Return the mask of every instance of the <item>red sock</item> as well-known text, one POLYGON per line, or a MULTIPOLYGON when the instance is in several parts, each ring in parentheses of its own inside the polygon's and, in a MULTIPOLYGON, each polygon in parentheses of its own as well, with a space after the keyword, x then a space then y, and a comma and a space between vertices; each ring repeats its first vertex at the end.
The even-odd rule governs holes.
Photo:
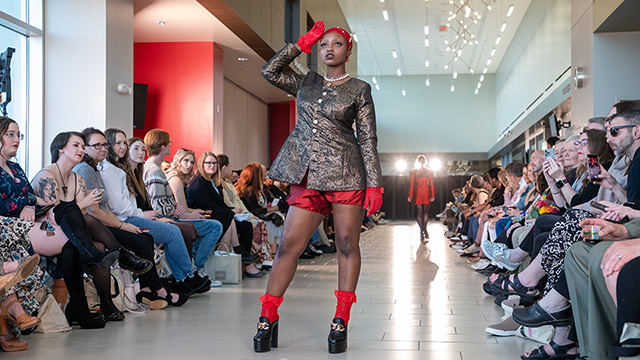
POLYGON ((334 294, 337 298, 337 305, 336 312, 334 317, 343 319, 346 325, 349 321, 352 304, 356 302, 356 294, 353 292, 335 290, 334 294))
POLYGON ((277 320, 279 321, 278 308, 283 301, 283 297, 276 297, 265 293, 262 297, 258 298, 262 303, 262 307, 261 316, 268 317, 270 324, 277 320))

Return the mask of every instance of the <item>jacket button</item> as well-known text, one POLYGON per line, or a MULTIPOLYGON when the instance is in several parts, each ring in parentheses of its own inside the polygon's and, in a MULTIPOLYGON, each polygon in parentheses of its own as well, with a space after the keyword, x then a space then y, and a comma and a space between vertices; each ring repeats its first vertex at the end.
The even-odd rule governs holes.
POLYGON ((315 133, 318 131, 315 129, 313 129, 312 132, 315 133))
POLYGON ((314 124, 318 124, 318 120, 314 120, 313 122, 314 124))
POLYGON ((318 103, 322 103, 322 99, 318 99, 318 103))

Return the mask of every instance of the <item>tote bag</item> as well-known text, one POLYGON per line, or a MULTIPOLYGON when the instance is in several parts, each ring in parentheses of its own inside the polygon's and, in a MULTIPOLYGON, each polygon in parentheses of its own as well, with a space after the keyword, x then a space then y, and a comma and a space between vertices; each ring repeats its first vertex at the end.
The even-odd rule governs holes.
POLYGON ((229 246, 225 244, 220 244, 216 247, 218 248, 205 264, 205 270, 211 279, 214 279, 220 281, 225 284, 238 284, 242 282, 242 267, 241 256, 234 253, 232 249, 229 249, 229 246), (223 247, 227 250, 225 252, 219 249, 223 247))
POLYGON ((66 332, 71 330, 66 318, 54 296, 52 294, 48 294, 39 311, 39 317, 42 321, 35 330, 36 333, 53 333, 66 332))

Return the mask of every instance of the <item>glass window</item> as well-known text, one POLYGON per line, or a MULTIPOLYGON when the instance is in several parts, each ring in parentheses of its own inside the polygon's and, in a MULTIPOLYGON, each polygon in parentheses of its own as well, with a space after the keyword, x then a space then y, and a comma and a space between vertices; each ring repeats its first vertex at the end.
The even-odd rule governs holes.
MULTIPOLYGON (((7 116, 15 120, 18 124, 22 133, 27 133, 26 117, 27 111, 27 89, 26 82, 27 78, 26 69, 27 69, 26 62, 27 58, 26 53, 26 44, 27 38, 11 30, 0 26, 0 53, 5 53, 9 47, 15 49, 10 62, 11 90, 11 100, 6 107, 7 112, 7 116)), ((24 141, 19 148, 18 156, 18 162, 24 165, 26 147, 24 141)))
POLYGON ((0 0, 0 11, 5 13, 26 23, 29 23, 27 7, 28 7, 28 0, 0 0))

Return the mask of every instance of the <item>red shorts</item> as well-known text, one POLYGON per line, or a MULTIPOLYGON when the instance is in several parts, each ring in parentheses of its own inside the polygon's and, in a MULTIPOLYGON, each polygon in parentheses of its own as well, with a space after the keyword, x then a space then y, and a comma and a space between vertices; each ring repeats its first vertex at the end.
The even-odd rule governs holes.
POLYGON ((358 205, 363 206, 365 198, 365 190, 343 191, 319 191, 306 188, 306 175, 299 185, 290 184, 290 194, 287 199, 287 203, 291 206, 297 207, 327 216, 332 212, 332 204, 358 205))

